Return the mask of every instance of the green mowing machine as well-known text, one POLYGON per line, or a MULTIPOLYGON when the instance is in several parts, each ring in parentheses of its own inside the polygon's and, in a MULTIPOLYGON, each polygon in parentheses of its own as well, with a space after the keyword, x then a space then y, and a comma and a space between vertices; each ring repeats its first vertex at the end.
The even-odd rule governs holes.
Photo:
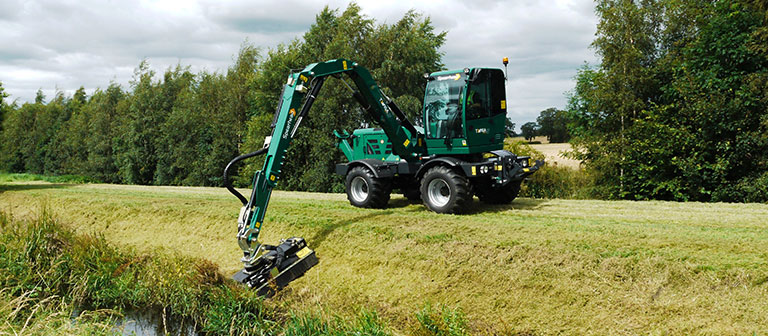
POLYGON ((346 195, 352 205, 367 208, 385 208, 393 190, 399 190, 407 199, 423 201, 427 208, 438 213, 465 213, 475 194, 483 203, 498 204, 510 203, 518 194, 521 182, 540 168, 542 161, 531 162, 528 156, 518 156, 503 149, 506 116, 505 73, 498 68, 467 68, 460 70, 438 72, 426 75, 426 89, 421 128, 411 123, 393 101, 383 93, 367 69, 350 60, 338 59, 310 65, 299 71, 292 71, 287 78, 272 124, 272 134, 266 138, 264 148, 235 158, 225 168, 224 177, 227 189, 243 203, 238 220, 238 241, 243 253, 244 269, 235 275, 234 279, 268 296, 298 277, 318 263, 317 257, 302 238, 295 237, 283 240, 278 246, 261 244, 258 238, 272 191, 280 177, 286 151, 302 120, 307 115, 327 77, 340 78, 365 111, 368 119, 380 128, 355 129, 352 133, 333 131, 339 139, 339 147, 350 162, 337 164, 335 173, 345 176, 346 195), (266 153, 263 168, 254 175, 251 196, 247 199, 230 185, 228 172, 237 162, 266 153), (355 88, 342 78, 346 74, 355 88))

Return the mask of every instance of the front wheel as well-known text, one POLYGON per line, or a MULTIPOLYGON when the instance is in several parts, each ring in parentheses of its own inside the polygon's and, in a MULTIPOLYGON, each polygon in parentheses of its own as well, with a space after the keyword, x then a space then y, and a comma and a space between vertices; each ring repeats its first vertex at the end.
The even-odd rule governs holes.
POLYGON ((376 178, 372 172, 367 167, 358 166, 351 169, 346 177, 345 186, 348 199, 353 206, 368 208, 385 208, 390 198, 390 194, 391 190, 389 181, 381 178, 376 178))
POLYGON ((472 196, 470 184, 466 177, 444 166, 438 166, 428 170, 425 174, 421 181, 421 197, 425 205, 431 210, 438 213, 464 213, 472 200, 472 196))

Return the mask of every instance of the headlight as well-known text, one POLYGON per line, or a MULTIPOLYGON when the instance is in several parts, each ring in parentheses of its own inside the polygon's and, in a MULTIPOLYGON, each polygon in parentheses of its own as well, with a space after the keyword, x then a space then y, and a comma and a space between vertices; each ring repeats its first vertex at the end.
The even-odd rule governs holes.
POLYGON ((489 169, 488 166, 481 166, 480 168, 480 172, 481 174, 485 174, 488 173, 489 169))

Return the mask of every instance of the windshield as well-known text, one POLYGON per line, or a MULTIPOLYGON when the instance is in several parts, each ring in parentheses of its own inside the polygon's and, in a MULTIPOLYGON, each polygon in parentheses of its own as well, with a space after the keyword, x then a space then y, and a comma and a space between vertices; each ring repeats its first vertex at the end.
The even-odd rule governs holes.
POLYGON ((449 136, 454 136, 463 134, 462 127, 460 96, 463 88, 466 82, 464 74, 458 73, 457 74, 438 76, 427 84, 424 103, 425 115, 427 119, 427 136, 430 138, 445 138, 449 136))

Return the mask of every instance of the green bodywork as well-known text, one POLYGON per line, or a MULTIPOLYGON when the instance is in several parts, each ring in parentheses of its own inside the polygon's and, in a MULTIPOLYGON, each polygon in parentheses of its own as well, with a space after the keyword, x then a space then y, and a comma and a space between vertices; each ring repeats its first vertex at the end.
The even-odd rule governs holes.
MULTIPOLYGON (((472 68, 461 70, 436 72, 429 75, 426 87, 422 115, 422 123, 426 127, 417 129, 423 135, 426 156, 437 155, 460 155, 482 153, 503 149, 506 114, 505 79, 501 69, 472 68)), ((399 161, 398 156, 387 153, 382 150, 393 145, 383 130, 369 129, 356 129, 351 136, 336 133, 340 140, 339 147, 349 161, 372 159, 391 161, 399 161), (383 148, 380 153, 371 150, 374 143, 383 148)))
POLYGON ((325 62, 312 64, 300 71, 289 74, 275 117, 272 134, 269 141, 263 168, 254 175, 252 195, 248 203, 244 206, 239 219, 243 224, 238 233, 239 244, 245 253, 247 259, 254 260, 260 252, 258 238, 272 191, 281 177, 281 170, 285 154, 302 119, 309 109, 323 82, 328 76, 346 74, 356 87, 355 97, 363 106, 367 113, 368 119, 380 126, 383 133, 391 144, 393 151, 399 154, 399 158, 414 162, 419 161, 426 151, 422 134, 417 131, 411 131, 406 125, 413 129, 409 122, 398 117, 397 112, 392 110, 390 98, 386 97, 372 77, 368 70, 351 61, 344 59, 338 59, 325 62))
MULTIPOLYGON (((366 128, 355 130, 352 135, 335 133, 337 137, 344 140, 339 142, 339 147, 347 158, 372 159, 384 161, 395 162, 400 161, 400 156, 393 152, 392 148, 392 144, 384 131, 379 128, 366 128)), ((420 134, 423 134, 423 128, 416 127, 420 134)))
POLYGON ((352 135, 335 133, 341 140, 339 146, 349 160, 371 159, 394 162, 405 161, 418 164, 432 155, 453 155, 481 153, 503 148, 503 143, 506 109, 503 72, 498 69, 488 69, 480 68, 434 73, 429 76, 426 88, 423 122, 424 128, 413 126, 394 103, 383 93, 366 68, 344 58, 312 64, 300 71, 290 73, 284 87, 274 121, 272 134, 267 143, 266 155, 263 168, 254 175, 251 197, 242 209, 239 219, 238 242, 245 255, 244 262, 248 264, 260 255, 261 251, 258 238, 272 191, 281 177, 281 170, 285 154, 302 119, 308 112, 325 79, 330 76, 347 75, 356 88, 350 87, 356 100, 361 104, 369 120, 381 128, 355 130, 352 135))

